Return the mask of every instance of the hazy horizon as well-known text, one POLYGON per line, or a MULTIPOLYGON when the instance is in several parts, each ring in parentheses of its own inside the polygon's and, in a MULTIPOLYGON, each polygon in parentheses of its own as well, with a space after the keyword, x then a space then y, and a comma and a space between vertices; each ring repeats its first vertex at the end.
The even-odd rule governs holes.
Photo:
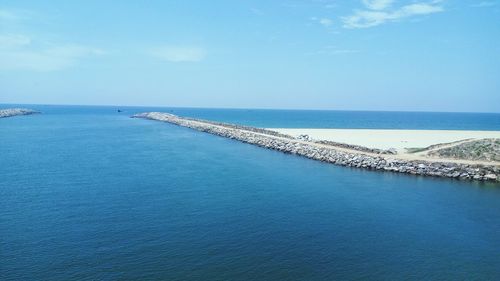
POLYGON ((302 111, 339 111, 366 112, 389 112, 428 113, 468 113, 475 114, 473 113, 482 114, 500 114, 500 112, 487 112, 465 111, 448 111, 404 110, 381 110, 359 109, 339 109, 331 108, 333 109, 323 108, 286 108, 264 107, 216 107, 218 106, 210 107, 197 106, 167 105, 145 105, 107 104, 56 104, 34 103, 0 103, 0 105, 10 105, 14 106, 18 105, 21 106, 25 105, 28 106, 67 106, 100 107, 147 107, 168 108, 191 109, 217 109, 232 110, 230 109, 239 110, 279 110, 302 111))

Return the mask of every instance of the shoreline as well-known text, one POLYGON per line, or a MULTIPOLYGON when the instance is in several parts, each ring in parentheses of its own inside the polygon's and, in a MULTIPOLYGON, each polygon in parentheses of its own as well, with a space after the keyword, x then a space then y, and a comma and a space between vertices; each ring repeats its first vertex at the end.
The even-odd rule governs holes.
POLYGON ((292 136, 271 130, 198 119, 179 117, 173 114, 157 112, 148 112, 134 115, 131 118, 140 118, 165 122, 220 136, 291 154, 297 155, 324 162, 345 166, 418 175, 484 181, 500 181, 500 166, 493 164, 473 164, 462 161, 444 161, 432 159, 401 159, 396 155, 369 152, 357 150, 347 145, 343 147, 337 145, 321 143, 297 139, 292 136))
POLYGON ((500 138, 500 131, 488 131, 480 130, 476 131, 466 130, 413 130, 391 129, 327 129, 305 128, 267 128, 271 130, 296 137, 303 135, 307 135, 314 139, 332 141, 380 149, 396 149, 398 153, 405 152, 405 148, 425 148, 433 145, 444 144, 461 141, 468 139, 500 138))

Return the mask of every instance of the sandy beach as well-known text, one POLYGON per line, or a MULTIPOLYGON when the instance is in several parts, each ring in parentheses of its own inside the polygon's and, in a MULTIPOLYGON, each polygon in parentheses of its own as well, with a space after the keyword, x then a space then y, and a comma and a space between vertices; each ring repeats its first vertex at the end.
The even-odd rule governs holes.
POLYGON ((454 142, 467 139, 500 138, 500 131, 471 131, 449 130, 407 130, 351 129, 319 129, 297 128, 290 129, 288 128, 268 128, 268 129, 296 137, 300 135, 309 135, 312 139, 327 140, 373 148, 385 149, 394 148, 400 153, 406 153, 405 148, 422 148, 437 144, 454 142))

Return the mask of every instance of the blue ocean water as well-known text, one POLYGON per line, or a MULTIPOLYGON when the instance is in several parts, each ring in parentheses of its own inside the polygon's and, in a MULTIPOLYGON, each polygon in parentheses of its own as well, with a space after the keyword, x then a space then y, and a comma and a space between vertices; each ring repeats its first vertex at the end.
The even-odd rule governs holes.
POLYGON ((101 106, 65 106, 43 105, 0 105, 0 108, 17 106, 22 107, 34 108, 45 113, 65 115, 84 114, 108 114, 119 109, 123 111, 122 114, 127 116, 137 113, 151 111, 169 112, 176 115, 241 124, 258 127, 279 128, 307 128, 388 129, 414 129, 437 130, 500 130, 500 113, 450 113, 428 112, 394 112, 372 111, 339 111, 317 110, 277 110, 255 109, 218 109, 196 108, 145 107, 101 106))
POLYGON ((115 107, 31 106, 45 114, 0 119, 0 280, 364 280, 500 280, 500 185, 421 177, 346 168, 322 163, 159 122, 127 118, 131 113, 154 110, 169 111, 181 115, 267 127, 320 127, 462 129, 499 130, 499 116, 494 114, 466 114, 343 112, 326 112, 136 108, 121 108, 126 112, 118 113, 115 107))

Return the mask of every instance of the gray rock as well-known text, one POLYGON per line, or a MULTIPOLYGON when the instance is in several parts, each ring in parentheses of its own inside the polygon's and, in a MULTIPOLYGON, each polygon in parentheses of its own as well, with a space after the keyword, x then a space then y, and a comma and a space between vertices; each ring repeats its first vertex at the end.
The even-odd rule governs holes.
POLYGON ((386 150, 386 154, 396 155, 397 154, 397 150, 394 148, 390 148, 386 150))
MULTIPOLYGON (((382 154, 393 154, 386 151, 377 150, 344 144, 320 141, 310 141, 310 143, 302 143, 290 136, 264 129, 190 118, 183 118, 167 113, 151 112, 138 114, 131 117, 148 119, 166 122, 208 133, 283 152, 290 153, 325 162, 334 163, 338 165, 412 174, 467 179, 498 181, 500 168, 494 166, 478 165, 474 166, 463 164, 423 161, 408 161, 383 157, 382 154), (336 149, 337 147, 348 148, 357 152, 349 153, 336 149), (379 155, 375 156, 363 154, 363 151, 379 155), (321 147, 316 144, 328 145, 321 147)), ((311 139, 306 135, 302 135, 301 140, 311 139)))
POLYGON ((23 108, 12 108, 10 109, 1 109, 0 112, 0 118, 4 118, 9 117, 24 115, 29 115, 33 114, 40 113, 40 112, 34 110, 23 108))
POLYGON ((497 178, 497 175, 493 174, 487 174, 483 176, 485 177, 484 178, 488 180, 497 180, 498 176, 497 178))

